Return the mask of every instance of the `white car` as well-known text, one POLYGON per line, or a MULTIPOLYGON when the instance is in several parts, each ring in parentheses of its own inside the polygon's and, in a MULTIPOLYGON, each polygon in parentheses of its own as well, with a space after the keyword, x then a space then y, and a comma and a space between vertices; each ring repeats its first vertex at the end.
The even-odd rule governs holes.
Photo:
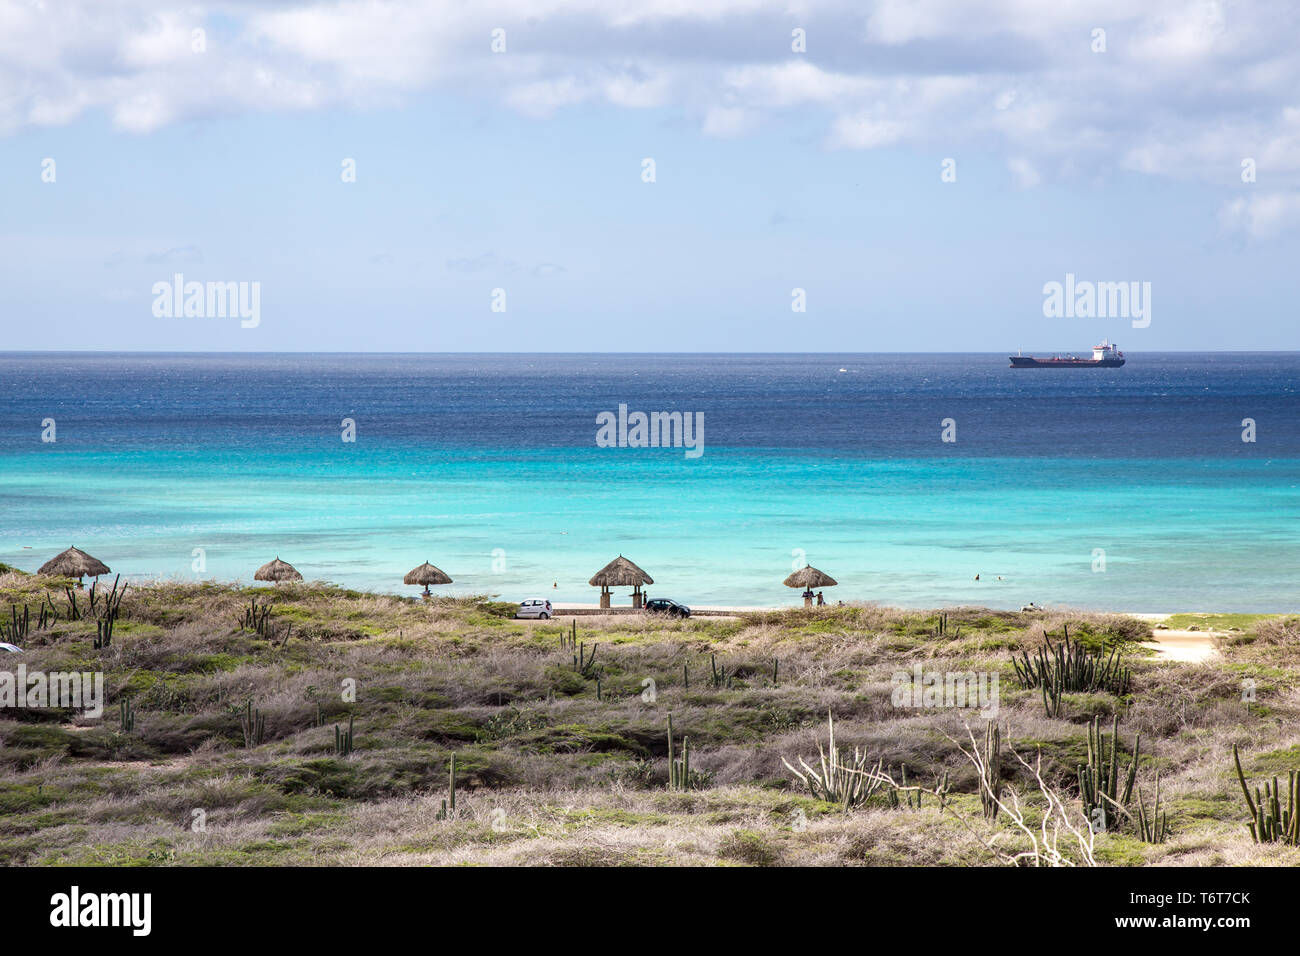
POLYGON ((534 599, 521 602, 515 614, 515 618, 525 618, 550 619, 552 615, 552 606, 549 600, 534 599))

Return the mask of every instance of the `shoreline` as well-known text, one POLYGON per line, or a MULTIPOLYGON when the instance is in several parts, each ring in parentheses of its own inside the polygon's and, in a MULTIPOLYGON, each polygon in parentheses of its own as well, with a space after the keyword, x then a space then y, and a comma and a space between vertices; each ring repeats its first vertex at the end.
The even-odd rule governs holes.
MULTIPOLYGON (((896 604, 878 600, 838 600, 825 603, 822 608, 873 606, 881 609, 914 612, 978 608, 1000 613, 1037 613, 1045 616, 1074 613, 1125 616, 1155 624, 1176 617, 1253 616, 1283 616, 1297 612, 1283 610, 1255 611, 1194 610, 1136 611, 1093 608, 1070 604, 1040 605, 1032 611, 972 602, 940 603, 921 605, 896 604)), ((192 584, 243 590, 274 588, 278 585, 254 581, 172 578, 150 578, 134 580, 122 574, 122 583, 136 589, 142 589, 192 584)), ((789 604, 714 604, 683 602, 695 613, 709 616, 752 613, 767 613, 805 609, 797 598, 789 604)), ((641 612, 627 604, 617 604, 603 610, 596 602, 551 600, 557 616, 575 613, 586 616, 603 612, 614 617, 641 612)), ((340 582, 316 579, 300 582, 300 586, 334 588, 379 597, 392 597, 419 601, 423 594, 352 586, 340 582)), ((434 593, 430 596, 435 599, 462 600, 477 598, 508 603, 519 603, 499 593, 483 592, 461 593, 434 593)), ((100 589, 110 586, 115 575, 103 575, 97 579, 100 589)), ((36 573, 16 568, 11 572, 26 578, 40 577, 36 573)), ((546 599, 544 592, 527 594, 530 599, 546 599)), ((93 581, 88 578, 83 587, 88 590, 93 581)))

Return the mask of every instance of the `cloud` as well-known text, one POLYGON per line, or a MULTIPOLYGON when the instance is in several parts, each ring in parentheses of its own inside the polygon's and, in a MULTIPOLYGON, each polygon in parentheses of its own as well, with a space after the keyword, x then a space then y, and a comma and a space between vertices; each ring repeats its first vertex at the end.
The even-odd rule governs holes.
POLYGON ((871 9, 843 0, 582 0, 407 0, 222 0, 0 1, 0 134, 30 127, 65 125, 99 112, 125 133, 145 135, 173 123, 217 116, 333 109, 391 108, 429 91, 484 101, 540 121, 583 104, 618 109, 672 108, 690 119, 704 136, 743 138, 797 112, 818 125, 826 148, 871 150, 901 145, 958 154, 961 147, 995 150, 1037 179, 1120 170, 1228 183, 1246 156, 1259 160, 1260 180, 1280 189, 1300 189, 1300 122, 1294 91, 1300 87, 1300 9, 1285 0, 1261 0, 1248 8, 1213 0, 1057 0, 879 0, 871 9), (807 53, 791 52, 791 28, 807 31, 807 53), (505 30, 506 53, 492 52, 492 30, 505 30), (1093 32, 1105 30, 1106 52, 1093 52, 1093 32), (192 42, 195 29, 207 31, 202 50, 192 42))
POLYGON ((702 131, 705 135, 720 138, 734 138, 744 135, 752 130, 757 123, 757 115, 752 111, 740 108, 716 107, 709 109, 704 116, 702 131))
POLYGON ((499 257, 489 251, 472 257, 463 257, 449 260, 445 263, 449 270, 468 275, 500 270, 503 264, 499 257))
POLYGON ((901 140, 903 128, 894 121, 864 115, 839 117, 835 122, 829 141, 832 146, 855 149, 872 149, 893 144, 901 140))
POLYGON ((201 249, 195 245, 186 245, 169 248, 159 252, 150 253, 145 256, 143 262, 151 264, 173 264, 199 262, 203 262, 203 255, 201 249))
POLYGON ((1013 157, 1008 160, 1007 165, 1017 185, 1023 189, 1030 189, 1040 184, 1041 176, 1029 161, 1021 157, 1013 157))
POLYGON ((1300 226, 1300 193, 1269 192, 1232 200, 1224 204, 1220 211, 1220 223, 1226 232, 1242 234, 1253 240, 1271 240, 1300 226))

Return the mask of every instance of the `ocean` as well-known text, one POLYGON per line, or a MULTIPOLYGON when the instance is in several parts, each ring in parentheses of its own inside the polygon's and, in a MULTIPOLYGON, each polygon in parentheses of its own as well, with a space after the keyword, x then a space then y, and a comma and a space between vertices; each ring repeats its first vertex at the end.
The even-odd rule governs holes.
POLYGON ((440 593, 595 602, 588 578, 621 552, 655 578, 649 594, 701 605, 794 605, 799 594, 780 583, 793 568, 809 562, 839 580, 826 597, 923 608, 971 603, 1009 609, 1028 603, 1130 611, 1291 611, 1300 597, 1300 353, 1131 353, 1122 369, 1012 370, 1005 354, 509 355, 0 353, 0 561, 30 570, 74 543, 129 578, 251 580, 255 568, 279 555, 307 576, 358 588, 413 594, 401 575, 428 559, 454 578, 440 593), (598 447, 597 416, 637 411, 703 414, 703 454, 692 458, 684 448, 598 447), (1254 421, 1254 442, 1242 441, 1246 418, 1254 421), (344 441, 345 418, 352 420, 356 441, 344 441))

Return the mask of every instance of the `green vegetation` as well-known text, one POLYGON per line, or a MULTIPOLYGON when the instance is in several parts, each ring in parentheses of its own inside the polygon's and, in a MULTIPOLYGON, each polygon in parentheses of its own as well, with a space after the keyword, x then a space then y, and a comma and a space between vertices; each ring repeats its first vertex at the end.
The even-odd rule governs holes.
POLYGON ((1300 845, 1300 811, 1297 807, 1298 780, 1300 772, 1292 769, 1287 775, 1287 798, 1282 801, 1279 781, 1276 776, 1255 787, 1253 796, 1243 773, 1238 749, 1234 744, 1233 753, 1235 769, 1250 815, 1248 826, 1253 840, 1258 843, 1273 843, 1280 842, 1290 846, 1300 845))
POLYGON ((1262 621, 1278 617, 1274 615, 1239 613, 1182 613, 1169 616, 1161 622, 1166 628, 1178 630, 1193 630, 1216 631, 1245 630, 1250 628, 1262 621))
POLYGON ((853 605, 682 620, 627 616, 540 622, 510 620, 514 606, 477 598, 416 600, 306 584, 237 589, 205 582, 78 592, 70 583, 0 572, 0 620, 25 628, 23 663, 31 670, 104 672, 107 695, 104 717, 92 719, 72 710, 8 709, 0 715, 0 863, 46 865, 298 865, 391 863, 589 865, 967 865, 1005 862, 992 847, 1016 847, 1020 832, 990 794, 1021 813, 1033 833, 1050 810, 1035 773, 1077 825, 1089 805, 1126 804, 1124 824, 1095 834, 1095 860, 1120 865, 1241 861, 1300 864, 1286 839, 1253 843, 1241 803, 1264 836, 1295 831, 1285 780, 1244 788, 1227 746, 1239 741, 1251 774, 1290 773, 1300 746, 1293 733, 1300 711, 1288 691, 1300 676, 1300 618, 1260 616, 1211 663, 1184 668, 1130 658, 1125 649, 1150 632, 1143 622, 1108 615, 1011 613, 964 607, 922 612, 853 605), (893 677, 918 665, 938 673, 995 673, 1001 678, 999 714, 990 722, 978 710, 894 705, 893 677), (1045 717, 1041 686, 1017 687, 1017 666, 1052 671, 1063 664, 1059 706, 1045 717), (96 647, 110 598, 115 607, 109 640, 96 647), (190 829, 195 810, 206 814, 206 831, 190 829), (1125 726, 1126 748, 1117 748, 1116 717, 1125 726))

